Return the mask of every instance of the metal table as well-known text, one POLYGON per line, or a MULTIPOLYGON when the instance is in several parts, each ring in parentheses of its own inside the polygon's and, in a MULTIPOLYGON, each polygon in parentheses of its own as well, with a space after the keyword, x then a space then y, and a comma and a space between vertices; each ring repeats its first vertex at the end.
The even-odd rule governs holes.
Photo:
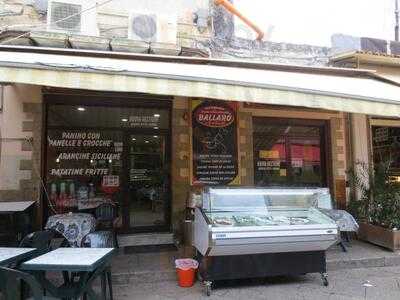
MULTIPOLYGON (((100 297, 96 294, 92 288, 93 281, 99 276, 102 276, 102 285, 105 273, 110 267, 110 262, 115 250, 114 248, 59 248, 21 264, 21 269, 25 270, 32 271, 47 291, 55 297, 64 298, 77 298, 87 294, 90 299, 100 299, 100 297), (73 278, 58 288, 44 276, 46 271, 73 272, 77 274, 77 282, 73 278)), ((103 297, 105 297, 105 289, 103 289, 103 297)), ((113 291, 110 290, 110 297, 113 291)))
MULTIPOLYGON (((12 202, 0 202, 0 215, 8 215, 10 218, 10 227, 14 233, 16 237, 16 242, 19 242, 22 238, 24 234, 26 234, 30 231, 28 228, 24 228, 26 232, 22 232, 24 231, 16 220, 17 219, 17 215, 20 214, 25 213, 26 211, 32 207, 35 202, 36 201, 16 201, 12 202)), ((31 223, 33 222, 28 222, 31 223)))
MULTIPOLYGON (((22 248, 2 247, 0 250, 0 267, 7 267, 12 264, 17 264, 21 261, 28 258, 32 257, 36 253, 36 249, 32 248, 22 248)), ((18 286, 7 286, 7 278, 2 278, 2 275, 0 278, 0 290, 7 295, 8 299, 12 299, 14 297, 20 297, 20 291, 18 286)))
POLYGON ((26 210, 32 205, 36 202, 32 201, 18 201, 16 202, 0 202, 0 213, 9 213, 22 212, 26 210))
POLYGON ((32 248, 17 248, 5 247, 1 247, 0 250, 0 266, 7 266, 14 263, 18 263, 20 261, 30 257, 35 253, 36 249, 32 248))
POLYGON ((52 229, 56 231, 65 237, 71 247, 80 247, 83 238, 89 233, 95 231, 96 225, 96 220, 93 215, 85 213, 69 213, 65 214, 60 214, 54 215, 49 217, 45 227, 47 229, 52 229))

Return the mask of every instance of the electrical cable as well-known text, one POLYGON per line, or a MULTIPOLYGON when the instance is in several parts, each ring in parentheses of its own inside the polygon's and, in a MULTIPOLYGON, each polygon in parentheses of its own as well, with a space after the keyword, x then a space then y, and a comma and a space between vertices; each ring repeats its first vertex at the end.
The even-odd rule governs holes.
MULTIPOLYGON (((76 16, 78 16, 86 12, 91 10, 102 6, 115 0, 105 0, 105 1, 98 4, 97 3, 93 6, 87 8, 77 13, 70 15, 66 17, 50 23, 50 25, 53 25, 67 20, 76 16)), ((43 24, 36 27, 32 30, 28 31, 13 38, 12 39, 1 42, 0 41, 0 45, 4 44, 5 42, 8 43, 12 42, 18 39, 26 36, 33 32, 33 30, 47 26, 47 24, 43 24)), ((3 32, 2 30, 0 33, 3 32)))

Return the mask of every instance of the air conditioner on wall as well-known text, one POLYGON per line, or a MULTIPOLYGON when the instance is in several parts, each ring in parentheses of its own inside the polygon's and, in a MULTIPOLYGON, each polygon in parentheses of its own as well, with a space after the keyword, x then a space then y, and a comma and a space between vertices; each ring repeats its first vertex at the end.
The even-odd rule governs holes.
POLYGON ((96 4, 96 0, 51 0, 48 2, 47 19, 47 30, 49 31, 73 34, 94 36, 98 36, 97 13, 96 4))
POLYGON ((177 21, 176 16, 171 16, 149 13, 140 13, 135 11, 130 13, 128 29, 128 38, 133 40, 142 41, 150 43, 155 43, 176 44, 177 38, 177 21))

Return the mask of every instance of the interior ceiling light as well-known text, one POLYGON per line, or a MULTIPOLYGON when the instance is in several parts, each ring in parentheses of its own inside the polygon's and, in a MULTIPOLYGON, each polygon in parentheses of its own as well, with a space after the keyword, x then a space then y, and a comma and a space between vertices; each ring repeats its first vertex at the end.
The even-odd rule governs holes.
POLYGON ((87 109, 83 107, 78 107, 77 110, 80 111, 84 111, 87 109))

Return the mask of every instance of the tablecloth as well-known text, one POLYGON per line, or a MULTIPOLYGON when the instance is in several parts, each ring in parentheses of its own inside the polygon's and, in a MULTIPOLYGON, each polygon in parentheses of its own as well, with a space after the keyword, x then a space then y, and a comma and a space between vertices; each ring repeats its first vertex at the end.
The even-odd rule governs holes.
POLYGON ((338 226, 340 231, 354 232, 358 232, 359 226, 357 222, 351 214, 344 210, 328 209, 321 209, 319 210, 328 216, 336 222, 338 226))
POLYGON ((94 231, 96 227, 96 220, 93 215, 85 213, 68 213, 66 214, 60 214, 54 215, 49 217, 45 227, 47 229, 52 229, 58 232, 64 236, 69 243, 71 247, 80 247, 83 238, 89 233, 94 231))

